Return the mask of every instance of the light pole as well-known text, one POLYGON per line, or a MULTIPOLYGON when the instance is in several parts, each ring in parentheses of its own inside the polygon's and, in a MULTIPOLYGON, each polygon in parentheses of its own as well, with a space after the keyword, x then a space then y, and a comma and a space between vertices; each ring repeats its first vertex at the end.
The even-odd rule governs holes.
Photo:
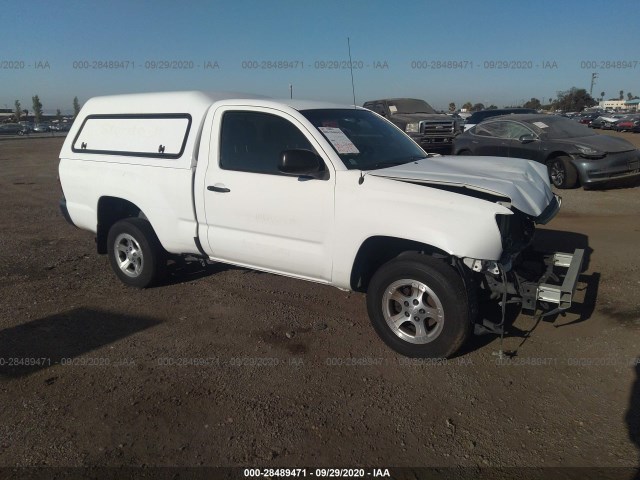
POLYGON ((592 94, 593 88, 596 82, 596 80, 599 76, 600 75, 596 72, 593 72, 591 76, 590 97, 592 94))

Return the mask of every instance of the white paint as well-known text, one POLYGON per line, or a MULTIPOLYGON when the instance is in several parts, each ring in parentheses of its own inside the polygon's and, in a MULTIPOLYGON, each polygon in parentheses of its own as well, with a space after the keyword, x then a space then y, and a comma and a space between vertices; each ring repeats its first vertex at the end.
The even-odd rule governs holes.
MULTIPOLYGON (((174 92, 94 98, 86 103, 68 135, 60 154, 60 178, 71 218, 78 227, 94 232, 97 228, 97 205, 102 196, 122 197, 138 206, 149 220, 165 249, 174 254, 198 253, 194 237, 198 237, 205 251, 212 259, 350 289, 350 275, 358 249, 369 237, 382 236, 402 238, 434 246, 456 257, 498 261, 503 248, 495 217, 513 213, 504 205, 428 186, 435 183, 455 184, 508 196, 516 207, 533 215, 547 207, 552 197, 547 178, 534 162, 514 163, 512 159, 488 158, 465 168, 452 157, 431 158, 403 166, 368 172, 362 183, 360 170, 348 170, 328 140, 298 110, 317 108, 355 108, 302 101, 278 101, 257 96, 233 94, 206 94, 199 92, 174 92), (298 128, 325 162, 328 178, 322 180, 224 170, 219 167, 219 136, 222 114, 227 111, 255 111, 279 116, 298 128), (176 160, 73 152, 71 145, 87 115, 130 114, 190 114, 192 122, 183 154, 176 160), (228 194, 207 190, 207 186, 228 187, 228 194)), ((123 133, 131 126, 110 123, 103 139, 99 121, 88 132, 87 141, 113 151, 151 147, 152 143, 135 143, 137 136, 123 133)), ((162 137, 173 152, 185 124, 180 122, 150 123, 143 126, 144 137, 156 142, 162 137)))

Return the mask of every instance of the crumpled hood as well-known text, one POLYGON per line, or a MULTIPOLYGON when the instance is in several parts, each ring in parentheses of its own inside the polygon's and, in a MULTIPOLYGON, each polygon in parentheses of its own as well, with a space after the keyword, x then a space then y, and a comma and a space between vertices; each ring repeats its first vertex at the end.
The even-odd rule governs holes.
POLYGON ((439 156, 432 157, 393 167, 370 171, 366 174, 418 183, 463 187, 509 198, 515 208, 530 216, 538 217, 554 198, 549 182, 546 166, 537 162, 514 158, 498 157, 439 156))

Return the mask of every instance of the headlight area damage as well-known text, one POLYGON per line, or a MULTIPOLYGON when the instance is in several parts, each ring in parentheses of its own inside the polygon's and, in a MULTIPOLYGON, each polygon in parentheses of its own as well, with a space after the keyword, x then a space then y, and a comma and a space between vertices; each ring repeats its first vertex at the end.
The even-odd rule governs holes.
MULTIPOLYGON (((443 156, 376 171, 370 174, 422 185, 499 204, 509 209, 512 214, 496 215, 497 228, 500 232, 503 253, 499 260, 462 258, 460 271, 472 277, 469 281, 476 282, 495 300, 500 300, 504 311, 506 303, 520 303, 524 309, 536 312, 539 307, 545 308, 544 316, 570 308, 585 251, 577 250, 572 254, 563 253, 537 252, 531 248, 536 224, 545 224, 551 221, 560 209, 561 199, 552 193, 548 178, 547 167, 536 162, 502 157, 474 157, 473 162, 461 157, 443 156)), ((485 329, 500 333, 504 318, 500 324, 477 325, 476 331, 485 329)))
POLYGON ((571 254, 555 252, 555 253, 535 251, 532 246, 535 224, 545 224, 552 220, 560 209, 561 198, 555 195, 545 210, 537 217, 533 218, 512 207, 513 215, 496 215, 496 220, 502 239, 503 253, 500 261, 490 261, 468 258, 462 258, 463 264, 473 271, 478 278, 480 286, 491 299, 500 301, 503 315, 500 323, 494 323, 485 319, 475 325, 475 334, 491 333, 503 334, 505 304, 520 304, 523 309, 535 315, 541 308, 540 316, 547 316, 568 309, 571 305, 584 257, 584 249, 577 249, 571 254))

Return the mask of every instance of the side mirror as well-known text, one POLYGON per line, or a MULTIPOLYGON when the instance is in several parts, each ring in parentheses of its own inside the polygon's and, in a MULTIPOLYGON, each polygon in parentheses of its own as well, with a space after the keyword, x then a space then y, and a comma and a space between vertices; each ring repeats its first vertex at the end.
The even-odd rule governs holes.
POLYGON ((536 140, 538 138, 533 134, 523 134, 525 135, 521 135, 519 138, 520 143, 525 144, 530 143, 536 140))
POLYGON ((323 178, 325 173, 322 168, 323 164, 319 156, 315 153, 309 150, 299 149, 283 150, 278 166, 278 170, 286 175, 297 176, 303 176, 315 178, 323 178))

